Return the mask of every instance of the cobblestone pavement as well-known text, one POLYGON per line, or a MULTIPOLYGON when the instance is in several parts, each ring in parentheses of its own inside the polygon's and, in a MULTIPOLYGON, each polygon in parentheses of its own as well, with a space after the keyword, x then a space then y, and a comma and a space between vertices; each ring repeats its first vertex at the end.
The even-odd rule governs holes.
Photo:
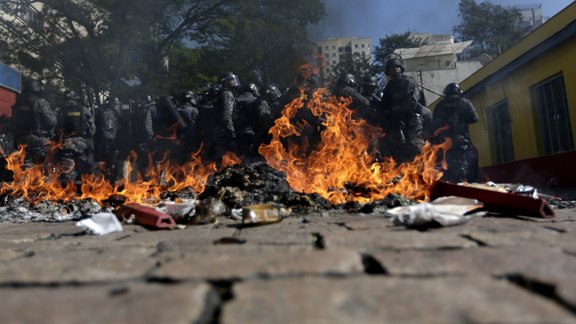
POLYGON ((153 231, 135 225, 125 226, 123 232, 102 236, 85 235, 74 223, 54 224, 0 224, 0 319, 4 323, 437 323, 576 323, 576 209, 558 210, 556 219, 536 219, 505 217, 476 218, 464 225, 421 231, 410 230, 393 226, 389 220, 378 214, 360 215, 337 212, 290 217, 277 224, 240 229, 225 223, 189 227, 183 230, 153 231))

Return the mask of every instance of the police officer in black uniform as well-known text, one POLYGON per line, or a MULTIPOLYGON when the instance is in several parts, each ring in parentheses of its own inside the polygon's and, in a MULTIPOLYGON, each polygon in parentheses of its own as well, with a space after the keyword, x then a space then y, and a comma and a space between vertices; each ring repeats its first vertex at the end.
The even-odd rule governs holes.
POLYGON ((150 95, 142 95, 135 103, 130 118, 130 141, 133 145, 133 150, 137 155, 137 160, 136 162, 137 170, 143 177, 149 166, 150 156, 156 151, 156 141, 154 137, 154 121, 156 117, 156 103, 150 95))
POLYGON ((68 90, 64 92, 64 103, 58 112, 58 122, 56 128, 57 137, 63 141, 62 146, 58 154, 63 173, 63 179, 72 181, 78 180, 81 174, 90 172, 92 166, 94 149, 95 122, 91 109, 81 103, 79 98, 74 90, 68 90))
POLYGON ((178 131, 178 136, 180 144, 178 158, 181 163, 186 162, 192 153, 198 150, 201 144, 200 131, 198 125, 199 115, 198 102, 196 94, 192 90, 188 90, 181 93, 180 98, 181 105, 178 107, 178 111, 181 118, 183 127, 178 131))
POLYGON ((357 89, 358 85, 356 79, 354 75, 349 73, 345 73, 338 78, 335 90, 333 91, 333 95, 339 98, 341 97, 351 99, 352 101, 348 107, 354 111, 354 118, 360 118, 365 119, 367 118, 370 105, 370 101, 360 93, 357 89))
POLYGON ((421 115, 422 108, 419 102, 420 96, 420 92, 415 81, 411 77, 404 75, 405 68, 398 58, 392 58, 387 61, 385 73, 390 78, 384 89, 381 112, 382 116, 380 120, 383 124, 385 134, 380 151, 383 155, 393 157, 395 161, 400 163, 410 161, 417 155, 421 153, 421 148, 424 144, 423 133, 423 123, 421 115))
POLYGON ((54 128, 57 123, 57 116, 48 101, 42 98, 43 84, 38 80, 30 80, 24 84, 23 91, 12 108, 12 121, 10 130, 14 135, 14 146, 16 149, 20 145, 26 145, 26 154, 25 163, 27 164, 44 162, 47 153, 51 144, 51 140, 54 135, 54 128))
POLYGON ((109 180, 113 182, 117 180, 117 173, 120 161, 119 160, 119 155, 118 136, 121 123, 121 103, 117 97, 109 97, 104 105, 100 109, 96 117, 95 123, 96 127, 95 144, 95 155, 96 161, 101 161, 105 163, 105 173, 109 180))
POLYGON ((444 90, 444 96, 436 107, 433 113, 433 127, 437 130, 435 135, 442 140, 446 138, 450 138, 452 142, 452 146, 446 154, 448 169, 444 174, 443 179, 452 182, 457 182, 468 181, 473 182, 478 180, 478 152, 476 148, 472 143, 469 132, 469 125, 478 122, 478 115, 472 103, 467 99, 462 97, 462 92, 458 83, 449 83, 444 90))
POLYGON ((224 154, 228 152, 237 153, 236 142, 237 133, 234 121, 234 113, 237 107, 236 93, 240 85, 238 77, 233 72, 225 72, 220 77, 221 88, 218 99, 214 107, 215 108, 214 115, 216 124, 212 133, 213 141, 213 147, 210 148, 209 159, 219 165, 224 154))
POLYGON ((267 101, 263 99, 256 84, 250 82, 241 94, 237 98, 237 108, 234 114, 234 121, 237 133, 237 141, 236 146, 243 161, 251 162, 260 160, 260 156, 257 149, 264 140, 268 129, 272 122, 272 113, 267 101))

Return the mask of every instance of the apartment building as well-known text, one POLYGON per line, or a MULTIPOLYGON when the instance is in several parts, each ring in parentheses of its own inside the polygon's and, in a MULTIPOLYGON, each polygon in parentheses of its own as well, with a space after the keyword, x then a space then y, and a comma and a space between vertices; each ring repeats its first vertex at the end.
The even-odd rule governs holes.
POLYGON ((320 72, 323 79, 330 74, 337 65, 342 61, 346 59, 350 59, 357 55, 360 57, 371 59, 372 53, 372 40, 369 38, 345 37, 347 38, 334 38, 323 40, 317 42, 318 53, 321 55, 322 67, 320 72))

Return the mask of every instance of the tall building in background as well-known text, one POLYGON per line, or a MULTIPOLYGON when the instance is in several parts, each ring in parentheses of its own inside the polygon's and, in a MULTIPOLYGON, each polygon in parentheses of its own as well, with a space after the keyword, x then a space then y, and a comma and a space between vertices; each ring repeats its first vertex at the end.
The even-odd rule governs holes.
POLYGON ((321 71, 320 71, 322 79, 325 79, 334 69, 339 63, 347 59, 351 59, 356 56, 366 58, 371 60, 372 53, 371 49, 372 45, 372 40, 369 38, 345 37, 347 38, 334 38, 323 40, 317 42, 318 53, 322 55, 322 59, 323 63, 321 71))

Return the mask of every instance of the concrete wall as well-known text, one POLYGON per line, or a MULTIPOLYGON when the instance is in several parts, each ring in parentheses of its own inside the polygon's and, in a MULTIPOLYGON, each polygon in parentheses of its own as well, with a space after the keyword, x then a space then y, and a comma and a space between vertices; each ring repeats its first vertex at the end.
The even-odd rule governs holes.
POLYGON ((433 91, 424 90, 425 96, 429 105, 440 98, 445 86, 449 83, 454 82, 460 83, 460 82, 468 77, 483 66, 479 61, 457 61, 455 69, 414 72, 406 72, 405 74, 412 76, 418 84, 423 84, 424 87, 433 91))

